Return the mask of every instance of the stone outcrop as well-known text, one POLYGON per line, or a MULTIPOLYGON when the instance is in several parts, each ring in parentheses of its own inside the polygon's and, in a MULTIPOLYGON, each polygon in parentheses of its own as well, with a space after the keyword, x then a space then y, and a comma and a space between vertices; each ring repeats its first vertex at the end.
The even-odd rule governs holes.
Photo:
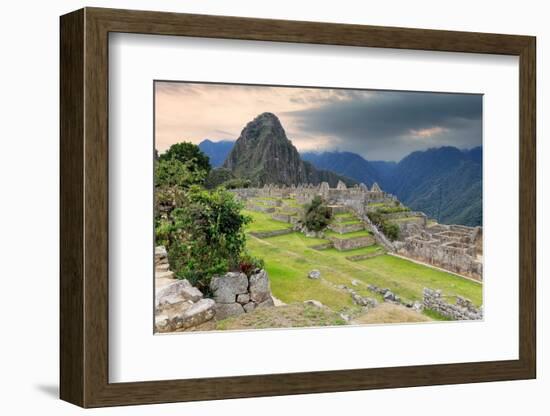
POLYGON ((248 277, 245 273, 231 272, 221 276, 216 276, 211 279, 210 287, 215 301, 215 320, 221 320, 233 316, 237 316, 242 314, 251 312, 257 308, 274 306, 268 274, 265 270, 261 269, 256 271, 248 277))

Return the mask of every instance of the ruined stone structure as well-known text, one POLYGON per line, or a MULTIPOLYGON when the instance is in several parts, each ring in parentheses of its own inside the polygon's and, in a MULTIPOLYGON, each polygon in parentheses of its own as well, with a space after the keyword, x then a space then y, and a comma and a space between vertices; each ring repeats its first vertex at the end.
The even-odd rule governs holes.
POLYGON ((434 311, 452 320, 479 320, 483 319, 483 311, 482 307, 478 308, 474 306, 470 300, 457 296, 454 304, 447 302, 441 292, 442 291, 424 288, 423 295, 423 307, 434 311))
POLYGON ((236 189, 232 191, 251 209, 271 214, 274 219, 293 224, 297 222, 301 205, 308 203, 316 196, 321 196, 332 209, 334 214, 352 212, 360 219, 361 223, 348 224, 335 222, 329 227, 332 231, 343 234, 364 229, 371 231, 372 237, 365 238, 373 241, 353 241, 330 237, 334 247, 340 250, 345 250, 377 243, 388 251, 442 268, 446 270, 482 281, 482 227, 470 227, 459 225, 445 225, 430 221, 424 213, 411 211, 400 203, 395 196, 385 192, 375 183, 370 189, 364 184, 348 187, 340 181, 335 188, 330 188, 328 183, 324 182, 319 185, 306 184, 289 186, 265 185, 261 188, 236 189), (381 213, 384 220, 399 226, 399 240, 391 242, 369 219, 368 214, 379 210, 381 205, 393 208, 381 213), (250 201, 263 197, 262 204, 255 204, 250 201))
POLYGON ((166 250, 163 246, 157 246, 155 250, 155 332, 161 333, 188 330, 195 328, 206 323, 211 320, 220 320, 252 311, 257 308, 274 306, 268 274, 265 270, 257 270, 249 276, 243 273, 229 272, 224 275, 213 277, 209 286, 214 298, 205 298, 202 292, 185 279, 176 279, 174 274, 171 270, 166 250))
POLYGON ((457 225, 449 225, 437 224, 426 227, 421 227, 415 224, 411 224, 405 229, 403 241, 395 243, 396 253, 434 265, 459 274, 468 276, 477 280, 482 280, 482 232, 480 227, 469 227, 457 225))

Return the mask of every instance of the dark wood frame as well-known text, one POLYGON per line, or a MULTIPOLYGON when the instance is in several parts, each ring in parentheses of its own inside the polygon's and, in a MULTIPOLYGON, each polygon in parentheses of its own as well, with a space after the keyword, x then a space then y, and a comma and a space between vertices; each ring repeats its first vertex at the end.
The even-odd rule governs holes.
POLYGON ((91 8, 85 8, 63 16, 60 20, 61 111, 60 222, 60 395, 63 400, 85 407, 90 407, 344 391, 385 388, 526 379, 536 378, 536 171, 535 167, 536 89, 536 38, 528 36, 443 31, 230 17, 91 8), (127 383, 109 383, 108 374, 108 38, 109 32, 116 32, 357 46, 511 55, 519 56, 520 74, 520 143, 520 179, 519 360, 332 371, 127 383))

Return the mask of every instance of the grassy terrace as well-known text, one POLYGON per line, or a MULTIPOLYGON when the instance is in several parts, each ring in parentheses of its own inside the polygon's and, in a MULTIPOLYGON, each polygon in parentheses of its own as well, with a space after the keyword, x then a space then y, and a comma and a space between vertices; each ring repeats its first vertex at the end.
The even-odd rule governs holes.
POLYGON ((243 210, 244 214, 252 218, 252 222, 246 225, 246 231, 248 232, 252 231, 259 232, 263 232, 287 229, 291 228, 291 224, 275 220, 271 218, 270 214, 267 214, 254 211, 247 210, 243 210))
MULTIPOLYGON (((390 255, 384 255, 356 262, 349 261, 344 257, 366 253, 379 247, 374 246, 342 252, 332 249, 317 251, 310 246, 326 243, 324 239, 309 238, 298 232, 279 236, 261 239, 248 235, 247 246, 252 254, 265 260, 266 268, 270 277, 273 294, 285 303, 301 302, 310 299, 318 300, 335 311, 349 310, 355 308, 349 295, 333 286, 340 284, 350 285, 354 279, 363 283, 364 288, 357 291, 366 295, 373 295, 365 289, 367 284, 373 284, 380 287, 386 287, 404 299, 421 301, 423 288, 427 287, 442 290, 443 294, 449 296, 460 295, 470 299, 477 305, 482 304, 482 284, 390 255), (307 273, 313 269, 321 270, 322 280, 307 279, 307 273)), ((268 214, 247 211, 247 214, 254 218, 254 222, 248 225, 248 231, 263 231, 289 228, 289 224, 272 220, 268 214)))
POLYGON ((371 235, 370 231, 365 230, 361 230, 353 232, 342 234, 333 231, 328 231, 324 232, 327 237, 334 237, 340 239, 348 239, 361 237, 365 237, 371 235))

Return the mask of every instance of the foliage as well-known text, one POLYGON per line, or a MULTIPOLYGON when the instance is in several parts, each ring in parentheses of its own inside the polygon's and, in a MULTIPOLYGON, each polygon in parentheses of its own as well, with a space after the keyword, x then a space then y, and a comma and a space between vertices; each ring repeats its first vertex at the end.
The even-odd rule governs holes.
POLYGON ((384 222, 382 225, 382 232, 392 241, 393 241, 399 238, 399 234, 400 230, 398 225, 392 223, 384 222))
POLYGON ((196 170, 193 166, 193 162, 182 162, 176 159, 168 159, 166 160, 160 160, 155 163, 155 185, 157 188, 168 187, 179 187, 184 189, 194 184, 199 184, 203 182, 206 175, 205 171, 201 170, 196 170))
POLYGON ((323 230, 331 223, 332 217, 332 212, 330 208, 326 206, 320 196, 315 196, 310 204, 306 205, 304 215, 302 219, 302 224, 310 231, 315 231, 317 232, 323 230))
POLYGON ((399 234, 400 230, 398 225, 391 223, 384 219, 383 214, 379 211, 370 212, 367 214, 370 221, 378 227, 389 239, 393 241, 399 238, 399 234))
POLYGON ((263 259, 258 258, 254 256, 247 251, 244 251, 241 255, 239 262, 239 270, 249 276, 257 270, 259 269, 263 269, 265 265, 263 259))
POLYGON ((159 161, 163 161, 176 160, 185 164, 192 173, 202 172, 205 177, 211 169, 211 167, 208 156, 203 153, 198 146, 188 142, 181 142, 173 145, 164 153, 159 156, 159 161))
POLYGON ((234 179, 234 175, 232 173, 230 169, 224 168, 216 168, 211 170, 205 180, 204 184, 205 188, 209 189, 213 189, 232 179, 234 179))
POLYGON ((170 221, 158 221, 156 232, 157 239, 166 243, 172 268, 178 277, 185 278, 201 289, 207 291, 210 278, 214 275, 238 269, 245 244, 244 226, 250 219, 241 213, 242 205, 234 199, 233 195, 223 189, 218 189, 214 191, 206 191, 196 186, 192 186, 186 193, 181 196, 182 200, 170 214, 170 221))
POLYGON ((247 188, 251 187, 252 183, 253 182, 249 179, 241 178, 236 178, 226 181, 221 185, 227 189, 232 189, 247 188))

